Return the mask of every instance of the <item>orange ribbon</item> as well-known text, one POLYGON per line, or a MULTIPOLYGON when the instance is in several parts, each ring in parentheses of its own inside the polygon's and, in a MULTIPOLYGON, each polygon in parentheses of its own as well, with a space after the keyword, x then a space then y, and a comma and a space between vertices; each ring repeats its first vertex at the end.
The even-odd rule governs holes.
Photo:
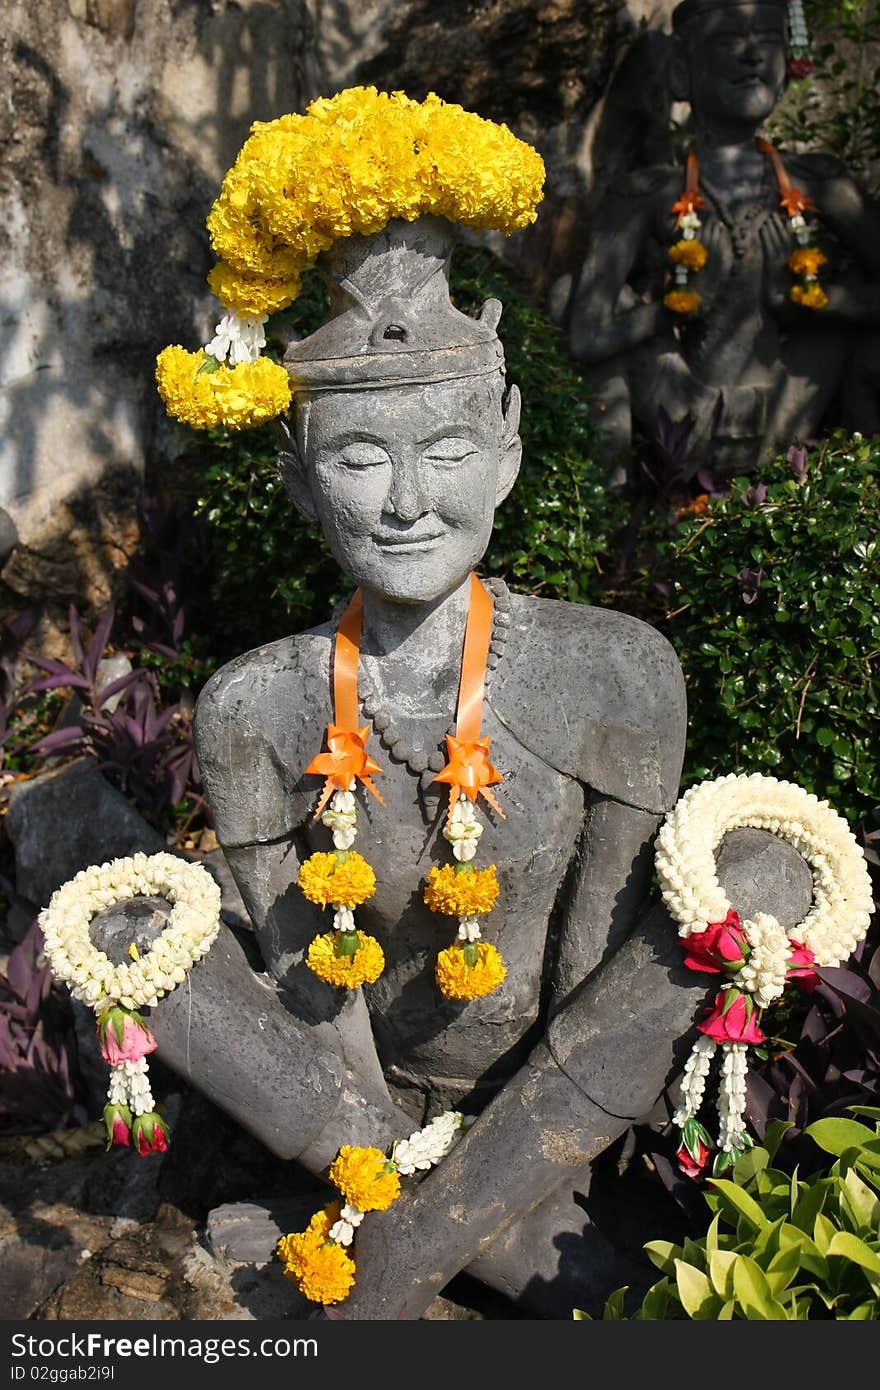
POLYGON ((316 756, 305 769, 306 773, 320 775, 326 779, 313 820, 318 818, 335 790, 350 791, 357 778, 384 805, 384 800, 372 782, 371 777, 382 772, 380 765, 368 755, 365 748, 370 726, 358 727, 359 709, 357 678, 362 620, 362 593, 358 588, 340 619, 334 646, 333 679, 334 721, 328 725, 326 738, 329 751, 316 756))
POLYGON ((490 737, 480 737, 487 660, 491 635, 493 608, 491 597, 476 575, 471 574, 471 590, 465 636, 457 707, 455 736, 448 735, 446 739, 449 760, 434 780, 450 786, 449 819, 458 798, 463 794, 475 803, 481 794, 502 818, 507 818, 488 787, 503 780, 489 760, 490 737))
POLYGON ((699 165, 695 151, 691 149, 688 155, 686 169, 686 184, 684 192, 677 202, 673 205, 671 210, 673 214, 677 214, 677 226, 680 226, 684 215, 695 211, 704 206, 704 200, 698 189, 699 165))
POLYGON ((793 186, 777 150, 768 142, 758 137, 755 142, 757 147, 770 161, 773 168, 780 197, 780 204, 791 217, 813 207, 813 199, 797 187, 793 186))
MULTIPOLYGON (((488 787, 503 780, 489 760, 489 737, 480 737, 486 670, 493 616, 493 600, 476 575, 472 574, 457 705, 455 735, 446 737, 449 760, 434 780, 450 786, 449 817, 459 796, 465 795, 474 803, 481 794, 502 818, 507 818, 488 787)), ((383 770, 365 751, 370 726, 359 727, 358 670, 362 621, 362 592, 358 589, 341 617, 334 645, 333 682, 334 721, 327 726, 328 752, 317 755, 305 771, 326 778, 314 819, 320 815, 334 790, 350 790, 357 778, 384 805, 383 799, 370 778, 383 770)))

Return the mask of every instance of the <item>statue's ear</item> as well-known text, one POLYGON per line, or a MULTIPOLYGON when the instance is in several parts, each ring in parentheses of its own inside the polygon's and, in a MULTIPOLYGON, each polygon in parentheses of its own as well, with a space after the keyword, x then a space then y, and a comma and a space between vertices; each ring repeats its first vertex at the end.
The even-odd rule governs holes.
POLYGON ((496 494, 496 507, 504 500, 513 486, 519 471, 522 454, 522 443, 518 432, 521 412, 521 397, 518 387, 513 385, 508 392, 502 405, 504 426, 501 446, 496 494))
POLYGON ((691 101, 691 92, 688 62, 684 44, 681 38, 675 36, 670 40, 667 64, 668 82, 670 94, 673 101, 691 101))
POLYGON ((316 522, 317 515, 304 461, 294 428, 285 419, 279 419, 276 423, 276 437, 280 445, 279 451, 276 457, 279 475, 292 502, 309 522, 316 522))

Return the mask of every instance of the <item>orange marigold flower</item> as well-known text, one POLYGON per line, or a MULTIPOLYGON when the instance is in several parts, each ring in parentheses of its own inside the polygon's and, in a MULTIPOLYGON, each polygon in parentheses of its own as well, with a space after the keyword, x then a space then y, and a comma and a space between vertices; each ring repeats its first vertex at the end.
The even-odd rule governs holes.
POLYGON ((449 915, 462 917, 488 913, 494 907, 499 890, 495 867, 491 865, 482 870, 463 871, 451 865, 430 869, 424 895, 424 902, 434 911, 449 915))
POLYGON ((355 1147, 346 1145, 341 1147, 329 1170, 329 1179, 340 1192, 348 1203, 364 1211, 382 1211, 388 1209, 400 1194, 400 1178, 396 1170, 387 1171, 388 1159, 377 1147, 355 1147))
POLYGON ((673 290, 666 293, 663 301, 665 306, 672 312, 684 315, 695 314, 699 310, 701 303, 701 297, 697 292, 673 290))
POLYGON ((818 247, 799 247, 792 252, 788 260, 788 266, 795 275, 815 276, 821 266, 827 264, 827 258, 818 247))
POLYGON ((358 930, 359 948, 353 955, 337 956, 336 951, 338 933, 332 932, 317 936, 311 942, 306 955, 306 965, 319 979, 334 986, 354 989, 364 984, 372 984, 380 977, 385 963, 383 951, 376 939, 358 930))
POLYGON ((322 907, 332 904, 354 909, 375 894, 376 879, 373 869, 361 855, 354 851, 344 852, 315 852, 302 864, 296 881, 308 900, 322 907))
POLYGON ((668 257, 674 264, 683 266, 692 272, 697 272, 703 268, 708 258, 708 250, 703 243, 695 239, 687 240, 683 239, 671 245, 668 249, 668 257))
POLYGON ((486 996, 494 991, 504 980, 506 972, 501 956, 497 949, 489 943, 481 941, 476 943, 477 961, 473 966, 467 964, 463 946, 456 944, 441 952, 438 957, 435 972, 437 984, 445 997, 457 1001, 469 1001, 486 996))
POLYGON ((806 285, 794 285, 790 291, 790 297, 793 302, 812 309, 822 309, 828 304, 828 296, 818 283, 813 282, 806 285))
POLYGON ((295 1284, 303 1295, 311 1301, 323 1304, 333 1304, 346 1298, 354 1282, 356 1265, 345 1248, 329 1241, 329 1229, 340 1216, 340 1203, 334 1203, 311 1219, 307 1231, 287 1235, 278 1242, 277 1252, 282 1262, 285 1276, 295 1284))

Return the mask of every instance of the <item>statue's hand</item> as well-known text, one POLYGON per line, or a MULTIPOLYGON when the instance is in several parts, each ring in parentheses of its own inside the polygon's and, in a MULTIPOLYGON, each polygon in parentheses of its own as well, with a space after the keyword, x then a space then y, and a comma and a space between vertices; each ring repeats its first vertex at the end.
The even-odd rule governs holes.
POLYGON ((431 1285, 430 1276, 425 1281, 417 1254, 420 1244, 417 1223, 413 1218, 411 1194, 404 1194, 388 1211, 368 1214, 357 1232, 353 1251, 356 1268, 356 1283, 347 1299, 330 1311, 329 1317, 350 1320, 394 1320, 419 1317, 438 1289, 431 1285))

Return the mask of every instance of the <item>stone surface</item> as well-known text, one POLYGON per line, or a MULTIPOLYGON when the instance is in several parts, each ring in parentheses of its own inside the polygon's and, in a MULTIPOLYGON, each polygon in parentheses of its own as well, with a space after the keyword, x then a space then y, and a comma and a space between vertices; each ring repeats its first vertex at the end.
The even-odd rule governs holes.
POLYGON ((11 794, 6 829, 15 851, 18 891, 40 908, 46 906, 53 891, 83 868, 137 852, 154 853, 166 848, 162 837, 145 822, 122 794, 112 787, 94 766, 81 761, 17 786, 11 794))
POLYGON ((309 16, 301 0, 268 5, 259 0, 214 0, 209 5, 61 0, 12 0, 0 38, 0 55, 10 97, 0 119, 3 155, 3 271, 0 283, 4 328, 0 502, 11 513, 35 567, 51 544, 55 559, 41 568, 41 582, 47 585, 51 568, 103 564, 100 535, 78 538, 66 566, 53 538, 65 535, 65 498, 84 505, 97 479, 113 466, 139 473, 158 439, 171 440, 152 382, 155 353, 167 342, 200 343, 215 320, 204 278, 210 263, 203 223, 222 177, 253 122, 299 108, 316 91, 309 16))
POLYGON ((817 434, 832 403, 845 427, 870 435, 880 430, 880 213, 836 159, 818 154, 784 156, 787 177, 813 200, 816 235, 830 261, 818 277, 830 296, 827 309, 814 310, 791 303, 789 290, 796 282, 785 263, 796 244, 769 159, 754 143, 785 85, 785 5, 737 0, 735 4, 697 9, 686 3, 675 12, 676 31, 665 67, 672 96, 690 101, 702 198, 698 235, 710 254, 704 268, 686 286, 702 297, 699 313, 679 316, 663 307, 666 250, 677 236, 672 207, 685 190, 685 170, 662 165, 632 169, 608 189, 597 206, 569 315, 571 351, 585 365, 605 433, 604 452, 616 481, 623 479, 635 427, 652 442, 659 441, 661 409, 676 423, 691 420, 681 472, 686 479, 704 465, 724 476, 756 469, 768 455, 817 434))

